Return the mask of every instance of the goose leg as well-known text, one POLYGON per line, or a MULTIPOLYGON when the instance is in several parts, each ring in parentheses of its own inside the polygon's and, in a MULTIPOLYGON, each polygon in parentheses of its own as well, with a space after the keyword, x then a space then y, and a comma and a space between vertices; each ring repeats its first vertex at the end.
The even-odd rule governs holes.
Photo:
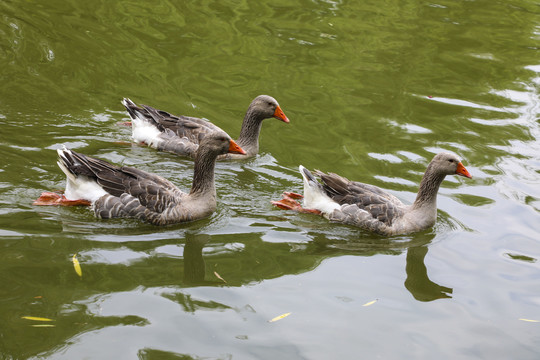
POLYGON ((322 213, 318 210, 314 209, 306 209, 302 207, 300 203, 296 199, 304 198, 300 194, 289 192, 284 192, 282 195, 283 199, 276 201, 271 201, 272 204, 282 209, 295 211, 301 213, 310 213, 319 215, 322 213))
POLYGON ((43 192, 40 197, 33 202, 33 205, 48 206, 88 206, 92 204, 89 201, 81 199, 77 200, 72 200, 66 199, 64 195, 53 192, 43 192))
POLYGON ((297 193, 291 192, 284 192, 283 195, 293 199, 302 199, 303 197, 303 195, 297 193))

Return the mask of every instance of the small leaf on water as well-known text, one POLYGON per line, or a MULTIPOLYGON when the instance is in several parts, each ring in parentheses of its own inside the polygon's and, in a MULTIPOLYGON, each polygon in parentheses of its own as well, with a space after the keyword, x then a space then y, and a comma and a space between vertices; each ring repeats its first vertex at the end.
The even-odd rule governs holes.
POLYGON ((374 300, 369 302, 362 305, 362 306, 366 307, 372 305, 378 301, 378 299, 376 299, 374 300))
POLYGON ((222 278, 216 271, 214 271, 214 275, 219 279, 225 283, 227 283, 227 281, 222 278))
POLYGON ((77 258, 77 254, 74 254, 72 260, 74 267, 76 273, 81 277, 82 277, 82 270, 79 262, 77 258))
POLYGON ((26 316, 22 316, 22 319, 24 319, 36 321, 55 321, 52 319, 42 317, 26 316))
POLYGON ((288 312, 273 318, 274 319, 272 319, 267 322, 274 322, 282 319, 290 315, 291 313, 292 312, 288 312))
POLYGON ((528 322, 532 322, 536 323, 540 322, 540 320, 527 319, 521 318, 518 320, 528 322))
POLYGON ((56 327, 56 325, 50 324, 34 324, 30 326, 34 327, 38 327, 42 328, 49 327, 56 327))

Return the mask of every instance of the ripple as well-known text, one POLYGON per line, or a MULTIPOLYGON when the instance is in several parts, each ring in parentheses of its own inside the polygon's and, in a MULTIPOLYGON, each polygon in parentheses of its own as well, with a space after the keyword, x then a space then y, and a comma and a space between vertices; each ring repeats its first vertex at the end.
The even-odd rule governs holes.
POLYGON ((446 104, 458 106, 474 108, 479 109, 496 112, 506 112, 506 110, 491 106, 487 105, 480 104, 465 100, 439 97, 431 97, 430 99, 433 101, 440 102, 446 104))
POLYGON ((386 161, 392 163, 401 163, 402 161, 400 158, 392 154, 384 154, 372 153, 368 153, 368 156, 372 157, 376 159, 386 161))

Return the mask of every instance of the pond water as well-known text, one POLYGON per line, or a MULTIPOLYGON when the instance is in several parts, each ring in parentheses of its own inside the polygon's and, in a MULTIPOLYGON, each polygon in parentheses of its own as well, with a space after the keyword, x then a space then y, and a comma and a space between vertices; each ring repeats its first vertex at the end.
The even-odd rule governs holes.
POLYGON ((537 359, 540 355, 540 7, 536 1, 333 1, 329 0, 265 1, 31 1, 0 2, 0 125, 0 359, 482 359, 537 359), (63 189, 66 180, 56 164, 56 149, 63 146, 118 164, 134 166, 166 177, 185 190, 191 185, 192 161, 130 144, 130 129, 117 124, 129 119, 120 102, 123 97, 175 113, 207 118, 236 137, 249 102, 260 93, 275 96, 291 123, 266 119, 261 134, 259 156, 250 160, 216 164, 218 209, 210 218, 187 224, 160 228, 133 220, 97 220, 87 208, 32 207, 32 202, 42 191, 63 189), (413 201, 426 164, 441 150, 456 152, 474 178, 447 177, 438 193, 438 222, 432 229, 406 236, 382 237, 312 215, 280 210, 269 204, 285 190, 302 192, 299 164, 383 187, 408 203, 413 201), (75 253, 83 275, 77 275, 72 260, 75 253))

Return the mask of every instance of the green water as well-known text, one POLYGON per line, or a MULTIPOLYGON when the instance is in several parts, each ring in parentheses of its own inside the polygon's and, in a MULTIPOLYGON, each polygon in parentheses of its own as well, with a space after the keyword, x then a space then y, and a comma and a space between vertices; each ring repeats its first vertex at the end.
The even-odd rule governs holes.
POLYGON ((535 1, 214 1, 50 1, 5 1, 0 3, 0 321, 0 359, 537 359, 540 354, 540 323, 521 320, 540 320, 540 97, 540 6, 535 1), (65 178, 56 165, 56 149, 64 144, 86 154, 160 174, 187 190, 191 184, 192 162, 150 149, 121 143, 130 140, 130 129, 117 124, 129 119, 119 101, 124 97, 174 113, 208 118, 235 137, 250 100, 261 93, 275 96, 291 123, 266 119, 260 139, 261 154, 252 160, 217 164, 218 211, 210 218, 185 225, 160 228, 131 220, 100 221, 86 208, 35 207, 30 204, 42 191, 63 189, 65 178), (443 150, 456 152, 474 178, 448 177, 440 189, 438 223, 431 229, 414 235, 385 238, 315 216, 277 210, 270 205, 284 190, 303 191, 297 165, 329 171, 386 188, 406 202, 413 202, 420 178, 433 154, 443 150), (72 261, 74 253, 81 264, 82 278, 76 274, 72 261), (25 315, 50 318, 52 322, 24 319, 25 315), (290 315, 274 323, 268 320, 290 311, 290 315))

